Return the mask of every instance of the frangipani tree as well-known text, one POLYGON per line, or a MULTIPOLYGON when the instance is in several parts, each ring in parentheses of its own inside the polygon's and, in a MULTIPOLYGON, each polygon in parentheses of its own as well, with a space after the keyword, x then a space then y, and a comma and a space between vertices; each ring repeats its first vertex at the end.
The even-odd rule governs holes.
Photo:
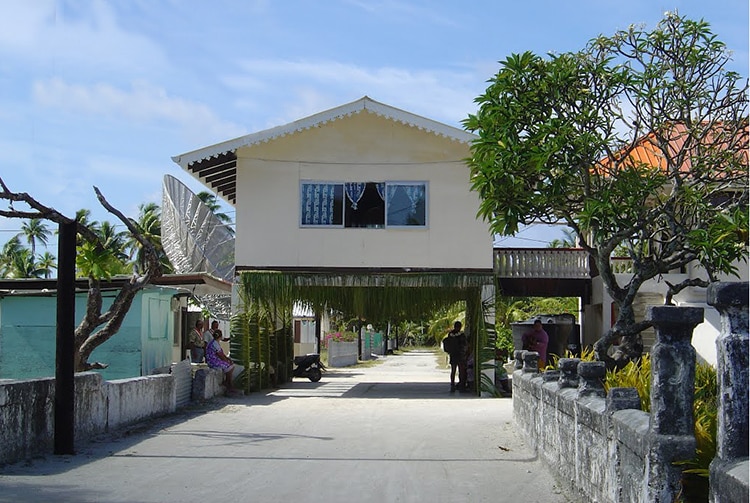
POLYGON ((478 111, 464 121, 465 128, 478 134, 469 161, 473 189, 481 195, 480 212, 496 234, 513 235, 522 224, 565 222, 590 255, 610 296, 619 308, 615 325, 596 342, 596 355, 605 361, 612 342, 622 336, 621 360, 638 358, 642 350, 639 333, 650 325, 634 318, 633 302, 644 282, 699 262, 705 276, 667 287, 666 298, 689 286, 705 286, 722 274, 736 274, 738 260, 747 260, 748 196, 748 81, 728 69, 731 56, 725 45, 716 39, 705 22, 689 20, 669 12, 651 32, 635 25, 610 37, 596 37, 580 52, 541 56, 530 53, 509 55, 483 95, 477 97, 478 111), (628 252, 634 271, 625 284, 619 283, 609 259, 617 247, 628 252))

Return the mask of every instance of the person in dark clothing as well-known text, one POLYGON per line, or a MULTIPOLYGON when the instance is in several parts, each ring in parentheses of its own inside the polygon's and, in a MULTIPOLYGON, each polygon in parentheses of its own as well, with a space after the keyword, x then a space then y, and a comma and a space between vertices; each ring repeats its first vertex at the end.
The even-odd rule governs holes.
POLYGON ((456 321, 453 328, 448 334, 443 342, 444 350, 449 354, 451 370, 450 376, 451 388, 451 392, 456 391, 456 371, 458 371, 458 389, 462 391, 467 388, 467 353, 468 343, 466 335, 462 330, 462 322, 456 321))

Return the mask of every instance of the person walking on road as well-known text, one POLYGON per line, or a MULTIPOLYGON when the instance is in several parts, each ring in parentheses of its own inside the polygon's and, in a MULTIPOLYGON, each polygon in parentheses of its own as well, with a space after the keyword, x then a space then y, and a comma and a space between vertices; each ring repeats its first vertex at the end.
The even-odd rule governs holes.
POLYGON ((456 391, 456 371, 458 371, 458 387, 459 391, 463 391, 467 389, 467 353, 468 343, 466 335, 462 330, 462 322, 456 321, 453 328, 443 340, 443 346, 445 351, 449 354, 451 370, 450 376, 451 388, 451 392, 456 391))

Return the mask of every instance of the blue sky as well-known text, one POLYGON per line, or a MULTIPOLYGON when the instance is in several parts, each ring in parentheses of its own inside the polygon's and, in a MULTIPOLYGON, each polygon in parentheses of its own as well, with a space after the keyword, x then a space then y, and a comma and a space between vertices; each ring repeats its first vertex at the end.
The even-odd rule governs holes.
MULTIPOLYGON (((0 0, 0 152, 0 175, 12 191, 28 192, 40 201, 72 217, 79 208, 91 209, 94 220, 117 221, 97 203, 92 187, 96 185, 113 205, 134 218, 141 202, 161 202, 161 185, 164 174, 176 176, 196 192, 204 188, 171 161, 171 156, 289 122, 367 96, 376 100, 460 128, 460 121, 475 110, 473 101, 509 54, 529 50, 540 53, 580 50, 591 38, 641 23, 652 28, 667 10, 710 22, 713 32, 735 52, 734 70, 748 76, 748 0, 629 0, 470 1, 414 0, 214 0, 210 2, 191 0, 0 0)), ((514 245, 537 246, 550 239, 549 233, 526 232, 514 245)), ((19 230, 21 221, 0 218, 0 244, 19 230)))

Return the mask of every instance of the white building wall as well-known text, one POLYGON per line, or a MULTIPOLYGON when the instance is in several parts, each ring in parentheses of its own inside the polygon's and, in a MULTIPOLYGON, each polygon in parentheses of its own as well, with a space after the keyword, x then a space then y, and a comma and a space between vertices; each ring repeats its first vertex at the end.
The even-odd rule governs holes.
MULTIPOLYGON (((704 322, 698 325, 693 332, 692 344, 696 351, 699 360, 716 366, 717 359, 715 341, 720 329, 720 321, 718 312, 706 303, 706 288, 690 287, 679 293, 673 300, 674 304, 682 306, 704 307, 704 322)), ((591 311, 592 316, 587 317, 584 335, 584 344, 591 345, 611 327, 611 312, 613 301, 605 289, 600 277, 592 278, 592 307, 587 312, 591 311), (597 310, 601 312, 601 317, 593 316, 597 310)), ((686 269, 686 274, 667 274, 658 279, 649 280, 642 285, 639 292, 644 309, 648 305, 663 305, 668 287, 664 281, 676 284, 688 278, 706 277, 699 266, 694 265, 686 269)), ((719 281, 748 281, 748 264, 742 263, 738 267, 739 277, 726 275, 720 276, 719 281)), ((647 351, 653 342, 653 328, 643 334, 647 351)), ((628 275, 618 273, 617 278, 619 285, 625 285, 629 279, 628 275)))
POLYGON ((492 238, 486 223, 476 218, 479 202, 478 194, 470 191, 469 170, 463 161, 469 154, 470 146, 365 112, 263 144, 238 149, 236 262, 238 266, 277 267, 313 266, 318 267, 492 268, 492 238), (300 180, 343 182, 425 181, 429 184, 427 229, 300 228, 300 180))

